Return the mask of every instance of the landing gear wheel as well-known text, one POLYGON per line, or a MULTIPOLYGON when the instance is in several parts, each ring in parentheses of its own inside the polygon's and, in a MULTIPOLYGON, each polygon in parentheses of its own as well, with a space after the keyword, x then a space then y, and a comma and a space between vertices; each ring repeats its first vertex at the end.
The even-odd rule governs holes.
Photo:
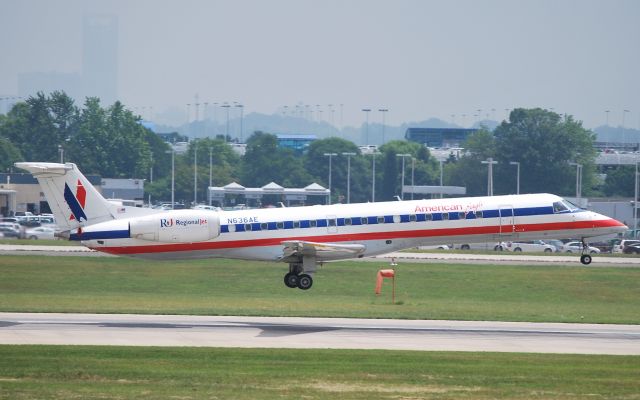
POLYGON ((290 272, 285 275, 284 280, 285 285, 290 288, 294 288, 298 287, 299 277, 297 274, 293 273, 290 272))
POLYGON ((302 274, 296 277, 298 281, 297 284, 298 288, 303 289, 301 290, 306 290, 310 289, 313 283, 313 280, 311 276, 307 274, 302 274))
POLYGON ((585 265, 589 265, 592 261, 592 259, 591 255, 587 254, 583 254, 580 258, 581 263, 585 265))

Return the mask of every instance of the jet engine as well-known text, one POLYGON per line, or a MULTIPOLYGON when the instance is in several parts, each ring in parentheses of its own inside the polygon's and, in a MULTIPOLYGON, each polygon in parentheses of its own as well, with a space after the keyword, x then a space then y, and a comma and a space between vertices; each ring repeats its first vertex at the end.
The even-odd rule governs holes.
POLYGON ((219 217, 216 212, 206 212, 190 210, 176 210, 171 212, 160 213, 138 218, 131 219, 129 222, 130 237, 137 239, 170 243, 188 243, 208 241, 217 237, 220 233, 220 226, 219 217))

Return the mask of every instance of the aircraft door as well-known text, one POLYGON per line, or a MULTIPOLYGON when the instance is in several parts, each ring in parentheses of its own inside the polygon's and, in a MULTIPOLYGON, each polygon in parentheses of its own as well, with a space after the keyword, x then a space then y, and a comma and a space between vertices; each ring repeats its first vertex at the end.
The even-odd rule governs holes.
POLYGON ((514 210, 512 205, 500 205, 499 208, 499 234, 500 238, 509 237, 513 236, 515 229, 515 221, 514 210))

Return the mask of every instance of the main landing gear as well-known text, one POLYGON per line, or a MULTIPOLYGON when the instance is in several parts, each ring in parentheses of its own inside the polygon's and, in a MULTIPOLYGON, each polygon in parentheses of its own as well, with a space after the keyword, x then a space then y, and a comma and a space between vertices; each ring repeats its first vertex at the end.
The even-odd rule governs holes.
POLYGON ((303 290, 307 290, 311 287, 313 283, 313 279, 310 275, 306 274, 298 274, 290 272, 285 275, 284 280, 285 285, 290 288, 298 288, 303 290))
POLYGON ((588 246, 584 241, 584 239, 581 240, 582 246, 582 253, 580 258, 580 262, 584 265, 589 265, 592 261, 592 257, 588 252, 589 247, 588 246))
POLYGON ((316 269, 315 259, 306 260, 304 257, 302 262, 289 263, 289 272, 284 277, 284 284, 290 288, 298 288, 303 290, 307 290, 311 288, 313 284, 313 280, 312 275, 316 269))

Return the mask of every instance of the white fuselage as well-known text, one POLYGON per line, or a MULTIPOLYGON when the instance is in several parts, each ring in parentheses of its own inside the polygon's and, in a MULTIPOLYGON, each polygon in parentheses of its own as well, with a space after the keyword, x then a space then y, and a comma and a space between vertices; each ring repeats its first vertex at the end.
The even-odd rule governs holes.
POLYGON ((114 254, 155 259, 189 259, 218 257, 263 260, 278 260, 283 254, 283 242, 295 240, 324 243, 365 245, 366 249, 360 256, 372 256, 421 245, 555 238, 585 238, 623 232, 627 227, 611 218, 585 210, 560 208, 556 205, 563 202, 562 198, 549 194, 524 195, 405 201, 229 211, 184 210, 148 216, 141 222, 135 218, 115 220, 86 227, 77 238, 90 248, 114 254))

